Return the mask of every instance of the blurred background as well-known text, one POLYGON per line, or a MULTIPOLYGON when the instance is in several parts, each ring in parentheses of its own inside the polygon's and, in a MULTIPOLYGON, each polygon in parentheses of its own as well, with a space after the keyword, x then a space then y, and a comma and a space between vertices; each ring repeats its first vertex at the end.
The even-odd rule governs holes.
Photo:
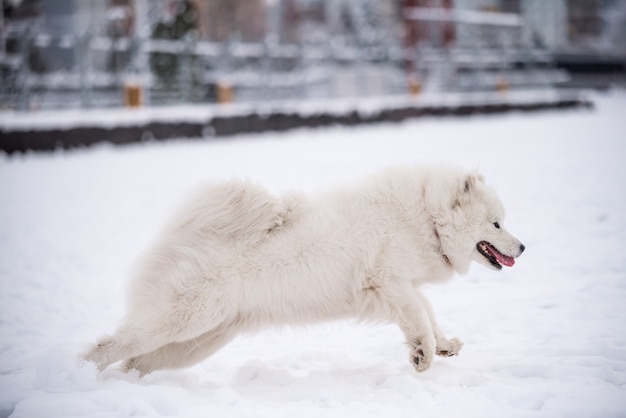
POLYGON ((626 85, 626 0, 173 0, 1 0, 0 41, 0 110, 24 110, 202 103, 255 102, 273 100, 300 100, 379 96, 426 92, 461 92, 583 87, 603 88, 626 85))

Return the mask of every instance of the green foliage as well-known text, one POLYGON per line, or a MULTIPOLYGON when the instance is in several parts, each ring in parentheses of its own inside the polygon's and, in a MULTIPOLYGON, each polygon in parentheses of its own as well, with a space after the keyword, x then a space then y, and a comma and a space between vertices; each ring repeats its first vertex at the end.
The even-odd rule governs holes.
MULTIPOLYGON (((181 40, 195 29, 196 25, 197 15, 191 2, 187 0, 177 1, 174 18, 170 21, 161 21, 154 26, 151 36, 154 39, 181 40)), ((175 86, 181 58, 179 54, 160 52, 155 52, 150 55, 150 64, 152 71, 157 77, 160 83, 165 86, 175 86)))

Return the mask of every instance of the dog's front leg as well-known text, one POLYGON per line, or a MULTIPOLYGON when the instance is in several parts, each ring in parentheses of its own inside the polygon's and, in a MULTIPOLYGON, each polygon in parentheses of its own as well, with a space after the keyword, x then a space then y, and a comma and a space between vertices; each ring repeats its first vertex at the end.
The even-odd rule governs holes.
POLYGON ((428 313, 429 319, 433 332, 436 343, 436 354, 442 356, 454 356, 458 354, 464 344, 457 338, 453 338, 449 340, 446 338, 438 326, 431 303, 429 301, 420 290, 416 289, 416 294, 428 313))
POLYGON ((391 289, 376 289, 377 299, 385 306, 383 310, 390 321, 395 322, 403 332, 410 348, 410 352, 409 356, 411 364, 415 367, 416 371, 421 372, 427 370, 430 366, 435 355, 436 343, 427 308, 422 304, 420 299, 415 297, 411 289, 405 288, 400 289, 394 289, 390 292, 391 289))
POLYGON ((410 347, 409 360, 418 372, 426 371, 431 365, 436 349, 436 343, 430 322, 426 310, 418 304, 410 306, 405 306, 402 317, 398 323, 405 336, 410 347))

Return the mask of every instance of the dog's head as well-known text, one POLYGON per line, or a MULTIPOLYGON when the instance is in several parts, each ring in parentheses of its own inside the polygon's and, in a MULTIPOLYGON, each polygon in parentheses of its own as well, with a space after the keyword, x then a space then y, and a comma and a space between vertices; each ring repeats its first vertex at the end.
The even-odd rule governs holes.
POLYGON ((442 249, 455 269, 460 273, 467 272, 471 259, 493 269, 500 270, 504 266, 513 266, 516 258, 524 251, 525 247, 521 242, 507 231, 504 226, 504 209, 495 191, 485 184, 483 176, 477 173, 458 175, 455 180, 449 180, 447 189, 452 190, 452 194, 441 203, 449 209, 437 211, 436 224, 441 241, 442 249))

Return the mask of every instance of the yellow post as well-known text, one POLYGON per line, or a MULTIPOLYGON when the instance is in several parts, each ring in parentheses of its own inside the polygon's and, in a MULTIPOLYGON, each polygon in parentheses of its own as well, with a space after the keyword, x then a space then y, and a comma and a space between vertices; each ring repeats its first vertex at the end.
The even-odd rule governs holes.
POLYGON ((136 108, 142 106, 142 101, 143 92, 141 84, 127 83, 124 86, 124 102, 127 107, 136 108))
POLYGON ((417 77, 412 76, 408 78, 408 88, 410 95, 415 96, 419 95, 421 92, 422 85, 420 81, 417 77))
POLYGON ((232 103, 234 99, 233 89, 231 85, 224 83, 217 83, 216 90, 216 98, 218 103, 223 104, 232 103))
POLYGON ((510 88, 510 85, 508 81, 505 77, 501 77, 497 80, 496 85, 496 90, 501 93, 507 92, 510 88))

